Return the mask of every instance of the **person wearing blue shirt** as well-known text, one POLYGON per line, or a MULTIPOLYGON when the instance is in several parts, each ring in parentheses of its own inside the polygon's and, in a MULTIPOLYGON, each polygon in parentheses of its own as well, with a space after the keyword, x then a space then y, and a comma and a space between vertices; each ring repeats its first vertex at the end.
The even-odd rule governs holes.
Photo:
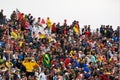
POLYGON ((72 61, 74 62, 74 68, 80 67, 79 66, 79 64, 77 60, 72 61))
POLYGON ((23 60, 24 56, 23 58, 23 54, 22 51, 19 55, 18 53, 18 59, 23 60))
POLYGON ((113 38, 111 38, 115 41, 113 42, 118 42, 118 40, 117 36, 113 36, 113 38))

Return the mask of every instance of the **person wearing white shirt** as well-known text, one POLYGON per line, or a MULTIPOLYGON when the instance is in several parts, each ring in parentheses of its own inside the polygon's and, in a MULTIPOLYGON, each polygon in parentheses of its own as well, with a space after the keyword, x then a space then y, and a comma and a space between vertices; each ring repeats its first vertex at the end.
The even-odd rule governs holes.
POLYGON ((39 75, 40 80, 47 80, 47 78, 44 72, 45 71, 41 71, 41 73, 39 75))

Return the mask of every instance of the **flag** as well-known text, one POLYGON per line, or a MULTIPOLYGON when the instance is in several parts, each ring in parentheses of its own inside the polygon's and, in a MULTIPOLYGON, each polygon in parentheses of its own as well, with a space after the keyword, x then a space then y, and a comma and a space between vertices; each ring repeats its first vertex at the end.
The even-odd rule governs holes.
POLYGON ((73 50, 71 50, 70 53, 70 57, 73 57, 73 50))
POLYGON ((17 39, 18 35, 17 37, 17 32, 16 34, 13 30, 11 33, 11 36, 15 39, 17 39))
MULTIPOLYGON (((17 9, 17 14, 18 20, 22 21, 21 22, 21 26, 25 29, 26 29, 26 23, 25 25, 26 22, 23 14, 17 9)), ((24 16, 27 17, 27 16, 28 15, 24 16)))
POLYGON ((27 26, 26 24, 26 22, 23 17, 21 20, 21 25, 25 30, 27 26))
POLYGON ((23 43, 23 41, 20 41, 19 43, 19 47, 22 47, 23 43))
POLYGON ((44 65, 45 66, 49 67, 49 69, 51 64, 50 63, 50 58, 49 54, 44 54, 42 57, 42 62, 44 65))
POLYGON ((27 21, 27 14, 24 15, 24 20, 27 21))
POLYGON ((23 18, 23 17, 22 13, 18 11, 17 14, 19 20, 22 20, 23 18))

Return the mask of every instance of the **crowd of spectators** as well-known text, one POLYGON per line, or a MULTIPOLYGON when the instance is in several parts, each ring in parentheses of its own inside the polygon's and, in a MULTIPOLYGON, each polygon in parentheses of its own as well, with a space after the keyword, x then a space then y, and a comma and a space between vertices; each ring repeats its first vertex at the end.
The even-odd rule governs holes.
POLYGON ((65 19, 63 24, 52 22, 49 17, 45 20, 40 17, 37 18, 37 19, 33 17, 30 13, 28 14, 21 13, 19 10, 13 11, 13 12, 10 17, 10 19, 6 19, 6 15, 5 17, 3 13, 5 11, 1 10, 0 15, 0 80, 10 80, 8 79, 15 80, 119 80, 120 61, 119 58, 120 58, 119 51, 120 51, 119 44, 119 40, 120 28, 118 25, 117 29, 113 29, 112 25, 103 25, 99 28, 96 27, 96 30, 94 31, 91 30, 91 25, 86 25, 82 28, 80 27, 79 22, 80 21, 74 20, 72 24, 67 25, 67 20, 65 19), (47 56, 44 63, 43 57, 44 59, 43 55, 47 56), (43 64, 46 62, 47 65, 43 64))

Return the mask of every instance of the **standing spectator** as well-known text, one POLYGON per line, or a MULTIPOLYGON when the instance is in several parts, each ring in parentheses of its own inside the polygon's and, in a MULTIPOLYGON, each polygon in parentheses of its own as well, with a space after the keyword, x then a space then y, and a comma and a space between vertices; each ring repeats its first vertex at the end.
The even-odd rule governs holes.
POLYGON ((11 13, 11 17, 12 25, 15 26, 16 25, 17 15, 15 11, 13 11, 12 15, 11 13))
POLYGON ((3 17, 4 19, 3 13, 3 9, 1 9, 0 16, 0 25, 4 24, 3 23, 3 17))
POLYGON ((83 27, 81 34, 79 31, 79 24, 77 20, 73 21, 73 23, 68 26, 66 20, 64 20, 64 24, 61 26, 59 22, 57 25, 53 22, 53 26, 51 21, 48 17, 46 21, 46 24, 44 20, 43 19, 42 25, 44 24, 44 26, 41 26, 40 27, 41 21, 40 17, 36 22, 35 19, 31 14, 25 15, 19 12, 19 18, 17 12, 17 24, 13 24, 16 23, 16 13, 15 11, 15 15, 13 11, 10 21, 6 24, 2 23, 3 25, 0 26, 0 43, 1 41, 0 48, 0 79, 3 79, 8 80, 9 78, 8 73, 9 75, 9 67, 10 65, 11 74, 11 78, 17 80, 71 80, 119 80, 119 68, 120 64, 119 55, 119 42, 118 44, 119 38, 119 27, 115 30, 112 29, 112 25, 102 25, 100 29, 100 33, 98 27, 95 32, 93 32, 89 25, 85 25, 84 29, 83 27), (9 39, 10 49, 8 46, 8 41, 9 39), (9 30, 10 37, 8 37, 8 32, 9 30), (10 63, 9 60, 9 52, 10 54, 10 63), (45 29, 42 28, 46 25, 45 29), (53 32, 51 34, 49 30, 53 32), (47 30, 47 33, 43 32, 47 30), (8 51, 8 49, 11 50, 12 51, 8 51))
POLYGON ((53 23, 52 28, 52 33, 56 33, 56 23, 53 23))
POLYGON ((3 24, 6 24, 7 22, 6 16, 3 16, 3 24))
POLYGON ((60 23, 58 22, 56 26, 56 33, 59 34, 60 34, 60 23))
POLYGON ((52 23, 49 17, 47 17, 46 22, 46 28, 44 29, 47 29, 49 36, 51 33, 51 29, 52 23))

